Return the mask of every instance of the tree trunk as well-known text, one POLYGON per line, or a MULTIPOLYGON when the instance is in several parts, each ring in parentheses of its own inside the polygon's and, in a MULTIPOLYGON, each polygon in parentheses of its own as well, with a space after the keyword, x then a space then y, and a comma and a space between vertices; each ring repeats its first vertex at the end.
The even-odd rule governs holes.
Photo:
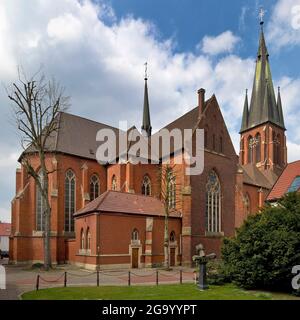
POLYGON ((51 255, 51 207, 49 202, 48 179, 48 174, 46 169, 45 162, 44 154, 42 154, 41 157, 41 162, 42 178, 41 185, 42 189, 41 191, 43 203, 43 211, 44 229, 44 233, 43 231, 44 237, 43 236, 44 241, 44 267, 47 272, 52 266, 51 255))
POLYGON ((165 218, 164 235, 164 264, 167 269, 169 269, 169 242, 168 225, 168 212, 165 212, 165 218))

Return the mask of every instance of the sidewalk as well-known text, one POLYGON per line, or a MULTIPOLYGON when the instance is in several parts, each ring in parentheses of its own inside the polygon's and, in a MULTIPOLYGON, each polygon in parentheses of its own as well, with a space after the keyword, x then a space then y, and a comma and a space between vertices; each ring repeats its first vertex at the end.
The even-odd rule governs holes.
MULTIPOLYGON (((97 273, 83 269, 70 265, 61 265, 48 272, 42 271, 25 266, 21 266, 7 265, 7 260, 4 262, 6 270, 6 279, 7 283, 6 290, 0 290, 0 300, 17 300, 21 294, 27 291, 31 291, 36 289, 36 284, 37 276, 40 274, 39 289, 54 287, 63 287, 65 279, 65 272, 67 272, 67 286, 97 286, 97 273)), ((158 278, 159 284, 164 283, 180 283, 180 271, 182 268, 182 282, 194 282, 194 269, 188 268, 175 267, 170 271, 166 271, 162 269, 153 269, 111 270, 100 270, 99 277, 99 285, 127 285, 130 277, 130 285, 156 284, 157 278, 157 270, 158 270, 158 278)))

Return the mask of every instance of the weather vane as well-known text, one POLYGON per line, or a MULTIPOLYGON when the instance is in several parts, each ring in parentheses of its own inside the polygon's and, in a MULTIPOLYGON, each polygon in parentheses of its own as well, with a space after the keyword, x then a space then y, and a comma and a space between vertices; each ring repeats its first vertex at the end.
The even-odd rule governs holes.
POLYGON ((263 7, 260 7, 259 15, 260 21, 261 26, 264 22, 263 19, 264 17, 266 12, 263 7))
POLYGON ((145 80, 147 80, 147 67, 148 63, 146 62, 144 63, 145 69, 145 80))

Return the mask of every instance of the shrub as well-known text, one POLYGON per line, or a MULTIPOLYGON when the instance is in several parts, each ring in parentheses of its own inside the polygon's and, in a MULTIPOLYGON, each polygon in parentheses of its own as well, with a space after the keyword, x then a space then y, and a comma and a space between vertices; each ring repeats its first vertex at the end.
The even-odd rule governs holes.
POLYGON ((277 290, 292 291, 291 280, 294 275, 291 272, 293 265, 300 265, 300 195, 296 193, 290 193, 278 202, 277 206, 272 206, 268 205, 255 215, 251 215, 237 231, 235 238, 226 238, 223 243, 222 250, 222 256, 224 264, 222 268, 224 275, 240 286, 249 289, 258 289, 263 288, 277 290))

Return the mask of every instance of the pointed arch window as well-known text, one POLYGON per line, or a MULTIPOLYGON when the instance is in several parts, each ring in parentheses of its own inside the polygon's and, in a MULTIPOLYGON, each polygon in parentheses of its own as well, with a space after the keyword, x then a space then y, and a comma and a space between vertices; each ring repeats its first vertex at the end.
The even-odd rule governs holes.
POLYGON ((73 171, 69 169, 66 173, 65 178, 65 207, 64 205, 65 211, 64 209, 65 215, 65 231, 68 232, 73 232, 74 230, 74 219, 73 215, 75 211, 75 175, 73 171))
POLYGON ((151 181, 148 175, 145 175, 143 179, 142 186, 142 194, 147 196, 151 196, 151 181))
POLYGON ((90 200, 92 201, 97 198, 100 194, 100 184, 98 176, 95 174, 91 176, 90 183, 90 200))
POLYGON ((219 179, 215 171, 211 171, 208 176, 206 186, 206 232, 221 232, 221 187, 219 179))
MULTIPOLYGON (((42 195, 41 191, 37 183, 36 184, 36 230, 39 231, 44 231, 45 227, 44 218, 44 211, 46 208, 42 195)), ((42 185, 43 181, 43 177, 41 169, 38 174, 39 178, 39 181, 42 185)))
POLYGON ((172 175, 170 179, 169 186, 168 203, 169 201, 169 209, 175 209, 176 207, 176 180, 174 175, 172 174, 170 175, 172 175))
POLYGON ((89 228, 87 229, 86 238, 87 240, 86 249, 89 250, 91 249, 91 237, 90 230, 89 228))
POLYGON ((255 157, 256 163, 260 162, 261 160, 261 136, 258 132, 255 137, 255 157))
POLYGON ((253 146, 254 140, 252 136, 249 136, 248 139, 248 163, 253 163, 253 146))
POLYGON ((84 231, 85 230, 81 229, 80 242, 80 248, 81 250, 85 249, 85 238, 84 231))
POLYGON ((251 212, 251 207, 250 198, 248 194, 248 192, 244 197, 244 207, 246 216, 248 216, 251 212))
POLYGON ((170 234, 170 242, 175 242, 176 240, 176 236, 174 231, 173 230, 170 234))
POLYGON ((132 232, 132 237, 130 238, 134 241, 138 241, 139 239, 139 233, 137 229, 134 229, 132 232))
POLYGON ((115 175, 114 174, 112 178, 111 189, 114 191, 118 190, 117 189, 117 180, 115 175))

